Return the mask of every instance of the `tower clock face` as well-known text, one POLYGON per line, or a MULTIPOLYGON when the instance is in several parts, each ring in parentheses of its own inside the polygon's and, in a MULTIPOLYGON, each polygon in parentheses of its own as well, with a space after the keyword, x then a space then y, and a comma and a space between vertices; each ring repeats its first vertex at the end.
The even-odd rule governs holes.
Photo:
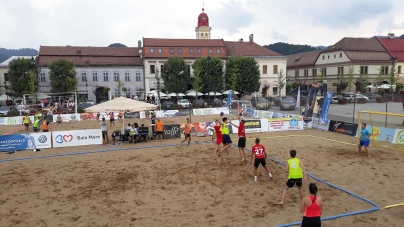
POLYGON ((205 21, 206 19, 205 15, 203 18, 202 16, 202 20, 204 20, 205 21))

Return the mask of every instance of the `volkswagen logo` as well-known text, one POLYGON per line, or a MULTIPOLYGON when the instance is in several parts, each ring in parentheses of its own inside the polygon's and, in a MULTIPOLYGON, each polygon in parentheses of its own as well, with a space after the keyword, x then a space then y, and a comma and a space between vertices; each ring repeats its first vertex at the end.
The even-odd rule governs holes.
POLYGON ((42 136, 39 136, 38 140, 40 143, 44 143, 47 142, 47 137, 44 135, 40 135, 42 136))

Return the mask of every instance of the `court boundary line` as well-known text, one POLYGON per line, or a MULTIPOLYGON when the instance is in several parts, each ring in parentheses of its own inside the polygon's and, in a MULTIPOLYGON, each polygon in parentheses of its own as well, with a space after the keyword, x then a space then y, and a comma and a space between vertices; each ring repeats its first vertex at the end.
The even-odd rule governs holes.
MULTIPOLYGON (((324 180, 309 173, 306 175, 312 178, 333 188, 337 189, 357 198, 374 206, 374 208, 357 211, 347 213, 343 213, 331 216, 321 218, 322 221, 331 220, 344 217, 357 215, 372 212, 377 211, 381 209, 379 205, 375 203, 370 200, 360 196, 343 188, 336 185, 330 183, 324 180)), ((309 137, 326 140, 339 143, 350 145, 355 145, 356 147, 356 144, 348 143, 344 142, 316 136, 308 135, 289 135, 285 136, 262 137, 260 138, 264 139, 280 138, 297 137, 309 137)), ((299 222, 295 222, 284 224, 282 224, 275 227, 285 227, 292 226, 301 225, 301 221, 299 222)), ((273 158, 267 156, 267 160, 268 159, 276 163, 286 166, 286 164, 273 158)), ((250 152, 251 152, 251 150, 247 148, 244 149, 250 152)), ((252 140, 252 138, 249 139, 252 140)))

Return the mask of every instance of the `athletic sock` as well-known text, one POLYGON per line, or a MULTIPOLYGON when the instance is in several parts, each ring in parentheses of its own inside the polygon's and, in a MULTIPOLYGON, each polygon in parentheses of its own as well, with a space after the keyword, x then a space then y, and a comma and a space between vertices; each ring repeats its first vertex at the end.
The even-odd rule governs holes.
POLYGON ((268 174, 270 178, 272 178, 272 174, 269 172, 268 174))
POLYGON ((257 176, 254 176, 254 181, 257 181, 257 176))

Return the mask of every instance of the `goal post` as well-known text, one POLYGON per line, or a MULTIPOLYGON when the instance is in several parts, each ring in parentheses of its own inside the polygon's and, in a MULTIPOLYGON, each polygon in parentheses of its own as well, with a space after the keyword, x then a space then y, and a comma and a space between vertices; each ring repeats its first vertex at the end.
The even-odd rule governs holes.
POLYGON ((404 119, 404 114, 398 113, 387 112, 367 111, 358 111, 358 129, 357 133, 358 137, 358 140, 360 140, 360 132, 362 123, 366 123, 367 127, 371 131, 370 141, 371 139, 370 146, 373 146, 386 148, 404 152, 404 148, 403 144, 398 143, 396 138, 395 138, 397 130, 404 130, 404 126, 402 123, 404 119))
POLYGON ((55 102, 61 105, 63 100, 67 99, 71 101, 73 101, 75 109, 74 110, 77 114, 78 96, 76 92, 62 92, 60 93, 45 93, 25 94, 23 96, 23 102, 22 104, 26 106, 34 105, 38 105, 38 102, 40 102, 44 100, 44 99, 48 99, 50 105, 50 102, 55 102))

